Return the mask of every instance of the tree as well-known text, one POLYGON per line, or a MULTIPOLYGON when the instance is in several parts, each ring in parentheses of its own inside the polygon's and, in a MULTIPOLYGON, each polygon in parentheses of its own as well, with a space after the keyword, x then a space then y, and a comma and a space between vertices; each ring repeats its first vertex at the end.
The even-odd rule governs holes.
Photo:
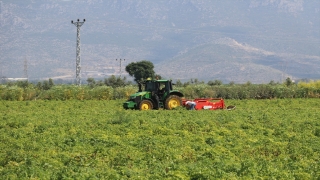
POLYGON ((17 81, 16 84, 18 87, 24 88, 28 87, 29 83, 28 81, 17 81))
POLYGON ((292 80, 288 77, 285 82, 286 87, 287 86, 290 86, 294 84, 292 80))
POLYGON ((117 87, 122 87, 126 85, 127 84, 126 81, 126 77, 120 78, 122 77, 117 77, 114 75, 113 75, 108 78, 104 80, 104 84, 108 86, 110 86, 114 88, 117 87))
POLYGON ((183 85, 183 83, 179 80, 177 80, 175 84, 176 87, 182 87, 183 85))
POLYGON ((271 80, 269 83, 269 85, 273 86, 277 84, 276 83, 274 80, 271 80))
POLYGON ((245 85, 247 86, 251 86, 253 84, 249 81, 247 81, 245 85))
POLYGON ((54 86, 53 80, 50 78, 49 80, 45 80, 41 83, 42 82, 38 82, 36 86, 37 86, 38 89, 43 90, 48 90, 54 86))
POLYGON ((145 60, 143 60, 139 62, 133 62, 127 65, 125 69, 128 74, 133 77, 134 77, 134 81, 138 82, 141 80, 143 80, 149 78, 154 78, 155 74, 154 70, 154 66, 152 62, 145 60))
POLYGON ((94 78, 89 78, 88 77, 87 82, 90 88, 94 88, 96 84, 96 80, 95 82, 94 78))
POLYGON ((45 90, 49 90, 51 88, 49 82, 50 81, 44 80, 42 84, 42 89, 45 90))
POLYGON ((54 86, 54 82, 50 77, 48 82, 49 84, 49 86, 50 88, 54 86))
POLYGON ((211 79, 207 84, 210 86, 218 86, 222 85, 222 81, 218 80, 211 81, 211 79))
POLYGON ((36 87, 40 90, 42 90, 42 84, 39 80, 39 83, 38 81, 36 87))

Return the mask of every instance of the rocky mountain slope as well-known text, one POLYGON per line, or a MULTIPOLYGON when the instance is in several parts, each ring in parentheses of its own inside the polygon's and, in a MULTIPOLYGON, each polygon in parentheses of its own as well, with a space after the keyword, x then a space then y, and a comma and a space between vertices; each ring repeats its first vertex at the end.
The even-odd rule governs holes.
POLYGON ((23 0, 0 1, 1 9, 0 50, 1 55, 0 60, 1 76, 12 77, 23 77, 27 76, 31 79, 48 78, 75 78, 76 34, 76 27, 69 21, 86 18, 86 22, 81 28, 81 53, 82 79, 89 77, 102 78, 112 74, 119 75, 125 75, 124 66, 132 61, 149 60, 155 64, 156 72, 167 78, 186 80, 193 78, 204 80, 220 79, 224 81, 264 83, 271 80, 281 81, 288 77, 295 79, 309 78, 314 79, 320 79, 320 2, 316 0, 248 0, 220 1, 192 0, 160 0, 154 1, 132 0, 112 0, 108 1, 96 0, 81 0, 77 1, 61 0, 23 0), (121 72, 119 62, 120 58, 124 59, 121 72))

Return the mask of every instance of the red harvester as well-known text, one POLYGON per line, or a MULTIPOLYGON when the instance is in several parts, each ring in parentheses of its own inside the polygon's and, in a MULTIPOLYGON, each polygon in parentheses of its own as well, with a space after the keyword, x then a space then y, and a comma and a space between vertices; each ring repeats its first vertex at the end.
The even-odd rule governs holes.
POLYGON ((188 104, 187 106, 186 103, 188 101, 192 101, 196 103, 195 109, 198 110, 210 110, 225 109, 230 110, 235 108, 235 106, 229 106, 226 108, 224 100, 221 98, 196 98, 198 99, 191 100, 183 99, 182 102, 183 106, 186 106, 184 107, 189 108, 188 104))

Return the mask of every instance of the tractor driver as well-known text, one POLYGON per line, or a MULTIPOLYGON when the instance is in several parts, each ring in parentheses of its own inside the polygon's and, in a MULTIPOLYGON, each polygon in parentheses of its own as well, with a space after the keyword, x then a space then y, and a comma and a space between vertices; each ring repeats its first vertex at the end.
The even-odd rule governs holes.
POLYGON ((159 95, 162 96, 165 92, 165 85, 163 84, 159 84, 159 95))
POLYGON ((152 91, 151 95, 152 93, 152 98, 155 102, 155 106, 156 104, 155 109, 159 109, 159 96, 158 96, 156 91, 152 91))
POLYGON ((157 82, 155 85, 155 89, 157 90, 152 91, 151 96, 152 94, 152 98, 155 102, 155 109, 159 109, 159 95, 158 97, 159 89, 158 91, 159 87, 159 85, 157 82))

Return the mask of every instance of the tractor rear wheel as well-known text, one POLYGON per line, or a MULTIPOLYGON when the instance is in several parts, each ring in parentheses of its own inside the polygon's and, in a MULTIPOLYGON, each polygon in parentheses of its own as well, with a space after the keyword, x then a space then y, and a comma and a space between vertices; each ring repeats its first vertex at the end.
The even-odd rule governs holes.
POLYGON ((139 107, 140 110, 152 110, 153 109, 153 105, 151 101, 149 100, 144 100, 140 102, 139 107))
POLYGON ((165 109, 169 110, 173 110, 172 109, 182 105, 182 101, 181 97, 180 97, 176 95, 172 95, 168 97, 165 102, 165 109))

